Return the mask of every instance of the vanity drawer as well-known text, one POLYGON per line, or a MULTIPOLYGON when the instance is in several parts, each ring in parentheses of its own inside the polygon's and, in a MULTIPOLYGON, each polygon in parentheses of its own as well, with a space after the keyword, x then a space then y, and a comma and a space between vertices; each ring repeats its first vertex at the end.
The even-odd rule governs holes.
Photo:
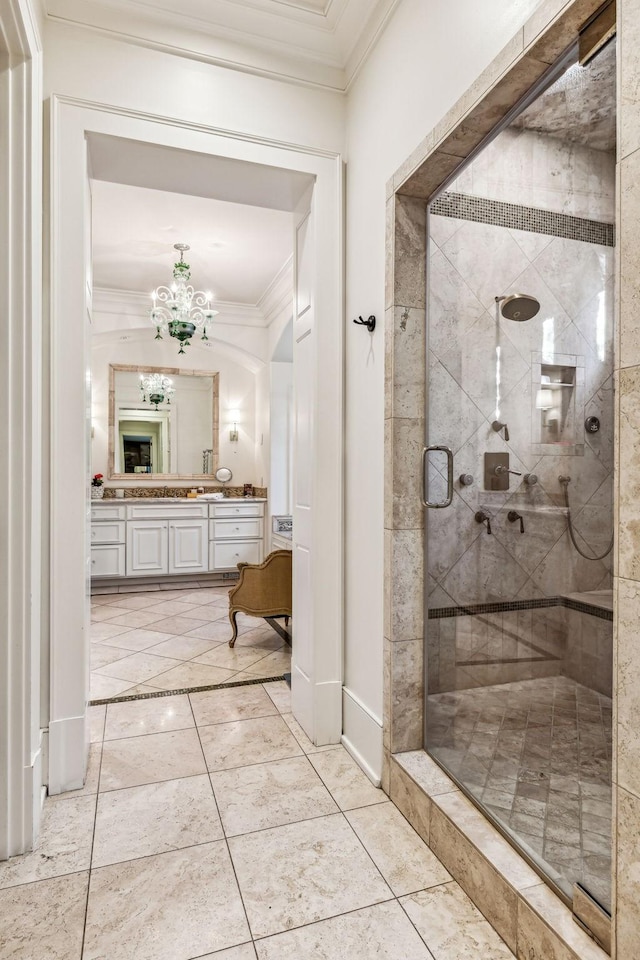
POLYGON ((209 520, 209 538, 217 540, 260 538, 262 537, 262 518, 241 518, 235 519, 219 519, 209 520))
POLYGON ((91 523, 91 544, 125 543, 125 521, 114 521, 108 522, 91 523))
POLYGON ((264 503, 228 503, 216 503, 210 505, 210 517, 218 518, 253 517, 263 517, 264 503))
POLYGON ((257 563, 262 562, 262 541, 209 541, 209 567, 210 571, 222 569, 226 570, 235 568, 238 562, 257 563))
POLYGON ((114 544, 112 545, 92 545, 91 550, 91 577, 98 577, 105 576, 116 577, 121 577, 125 575, 125 544, 114 544))
POLYGON ((123 505, 112 504, 91 505, 91 521, 100 521, 125 520, 126 513, 123 505))
POLYGON ((140 504, 127 506, 127 520, 182 519, 207 519, 207 505, 200 503, 177 503, 165 502, 160 503, 140 504))

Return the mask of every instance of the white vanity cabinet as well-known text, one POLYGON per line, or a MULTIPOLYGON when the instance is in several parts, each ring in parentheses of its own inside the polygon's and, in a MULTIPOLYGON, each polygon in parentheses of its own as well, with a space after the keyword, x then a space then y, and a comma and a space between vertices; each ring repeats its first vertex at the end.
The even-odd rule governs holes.
POLYGON ((155 577, 234 572, 239 561, 257 563, 263 560, 264 501, 228 500, 212 502, 189 500, 156 500, 150 499, 127 502, 110 501, 91 504, 91 564, 93 577, 155 577))
POLYGON ((90 530, 91 548, 91 577, 118 577, 125 576, 126 567, 125 558, 125 508, 121 505, 99 503, 91 505, 91 526, 90 530))
POLYGON ((264 501, 239 502, 235 501, 218 501, 209 505, 209 571, 214 572, 235 570, 238 562, 261 563, 263 558, 264 501))
POLYGON ((208 573, 208 512, 206 504, 177 502, 133 504, 127 507, 127 553, 126 576, 145 576, 171 574, 208 573))

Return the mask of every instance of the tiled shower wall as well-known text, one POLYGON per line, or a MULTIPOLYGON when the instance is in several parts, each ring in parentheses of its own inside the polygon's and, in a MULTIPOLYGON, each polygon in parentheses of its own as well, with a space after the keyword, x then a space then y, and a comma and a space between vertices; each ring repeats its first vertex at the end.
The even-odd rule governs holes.
MULTIPOLYGON (((613 427, 613 156, 543 135, 508 129, 477 157, 432 209, 462 214, 458 217, 430 214, 427 324, 429 348, 429 442, 449 445, 454 453, 454 499, 450 509, 428 512, 429 608, 535 599, 611 587, 611 555, 596 561, 582 559, 569 540, 558 475, 569 475, 572 516, 578 540, 586 553, 596 555, 606 551, 612 531, 613 427), (577 367, 575 446, 569 456, 561 444, 541 455, 533 431, 540 360, 550 362, 560 355, 577 367), (500 419, 509 425, 509 443, 490 427, 496 415, 496 326, 494 297, 517 291, 534 295, 542 304, 537 316, 524 324, 500 318, 500 419), (529 487, 521 477, 511 477, 509 492, 499 493, 484 490, 484 453, 508 452, 512 470, 538 476, 538 484, 529 487), (601 431, 590 435, 581 428, 583 419, 593 414, 601 420, 601 431), (491 517, 492 535, 473 518, 479 508, 491 517), (523 515, 525 534, 506 517, 513 508, 523 515), (499 225, 507 222, 541 226, 545 233, 499 225), (457 477, 471 473, 474 483, 464 487, 457 477), (516 196, 525 198, 529 206, 513 205, 516 196), (595 236, 609 244, 589 242, 595 236)), ((429 621, 429 692, 553 675, 564 670, 568 621, 561 607, 429 621)), ((430 499, 442 496, 445 483, 434 457, 430 474, 430 499)), ((571 637, 571 648, 580 648, 578 639, 571 637)))

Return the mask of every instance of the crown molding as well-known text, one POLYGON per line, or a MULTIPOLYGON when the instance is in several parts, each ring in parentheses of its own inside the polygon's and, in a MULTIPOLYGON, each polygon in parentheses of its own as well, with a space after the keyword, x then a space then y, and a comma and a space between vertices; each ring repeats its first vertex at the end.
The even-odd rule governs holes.
MULTIPOLYGON (((149 319, 150 299, 148 294, 135 291, 99 287, 95 286, 93 290, 92 311, 94 318, 101 317, 118 318, 120 325, 116 328, 109 323, 110 329, 134 328, 140 326, 141 319, 145 326, 151 326, 149 319)), ((268 325, 260 306, 234 302, 214 301, 213 307, 218 310, 218 316, 213 320, 213 325, 230 322, 237 326, 248 326, 264 328, 268 325)), ((96 326, 104 325, 94 319, 96 326)))
POLYGON ((344 93, 369 54, 399 0, 255 0, 183 0, 180 8, 163 6, 164 0, 44 0, 49 20, 92 30, 120 41, 148 47, 172 54, 270 78, 344 93))

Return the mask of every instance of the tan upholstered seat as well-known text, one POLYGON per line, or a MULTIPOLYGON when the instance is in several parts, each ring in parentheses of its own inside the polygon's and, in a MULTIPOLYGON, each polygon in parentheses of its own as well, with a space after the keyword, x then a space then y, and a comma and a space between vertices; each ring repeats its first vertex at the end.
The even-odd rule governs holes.
POLYGON ((276 550, 269 554, 261 564, 238 563, 240 575, 237 585, 229 592, 229 617, 234 633, 229 643, 230 648, 234 646, 237 636, 236 614, 240 612, 262 618, 284 616, 286 626, 292 613, 292 553, 288 550, 276 550))

